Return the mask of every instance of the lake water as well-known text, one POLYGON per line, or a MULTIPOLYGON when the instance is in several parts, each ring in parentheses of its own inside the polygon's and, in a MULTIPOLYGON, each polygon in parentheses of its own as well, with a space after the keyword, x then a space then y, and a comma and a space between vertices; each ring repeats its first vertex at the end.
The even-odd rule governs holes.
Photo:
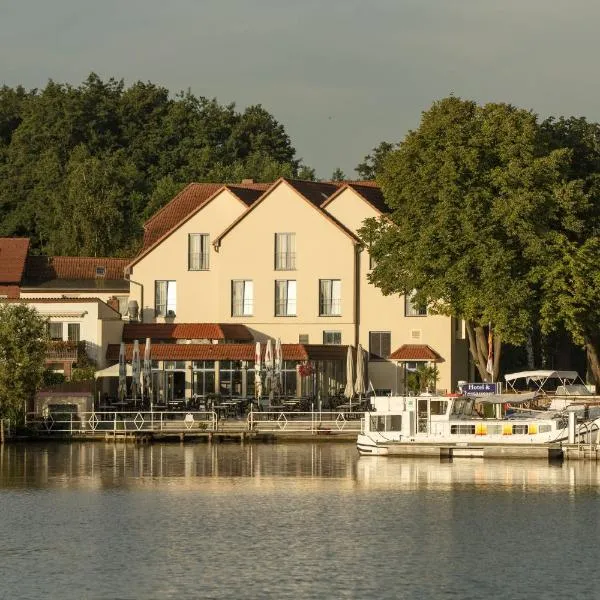
POLYGON ((112 599, 265 598, 281 599, 328 598, 422 599, 517 598, 600 598, 598 575, 599 545, 600 467, 591 461, 550 466, 544 461, 421 460, 358 456, 353 445, 332 443, 267 445, 197 444, 139 446, 97 443, 9 445, 0 448, 0 598, 112 599))

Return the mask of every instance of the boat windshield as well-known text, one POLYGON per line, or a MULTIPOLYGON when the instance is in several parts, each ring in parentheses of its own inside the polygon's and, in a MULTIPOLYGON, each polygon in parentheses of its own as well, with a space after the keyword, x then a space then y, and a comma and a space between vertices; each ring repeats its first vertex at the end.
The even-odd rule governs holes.
POLYGON ((474 399, 470 398, 455 398, 452 410, 452 415, 458 415, 471 416, 473 413, 474 399))

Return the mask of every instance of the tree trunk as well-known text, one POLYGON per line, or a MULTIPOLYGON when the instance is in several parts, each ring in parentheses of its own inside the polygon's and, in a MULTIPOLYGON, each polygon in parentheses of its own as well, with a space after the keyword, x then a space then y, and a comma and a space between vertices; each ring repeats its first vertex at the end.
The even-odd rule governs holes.
POLYGON ((488 347, 487 336, 487 330, 482 326, 475 325, 474 321, 465 321, 469 345, 469 349, 475 365, 482 380, 486 382, 497 381, 499 373, 502 343, 499 336, 493 336, 493 353, 494 357, 493 364, 493 377, 487 370, 488 347))
POLYGON ((593 378, 594 384, 596 387, 596 392, 599 388, 600 380, 600 358, 598 350, 598 345, 594 339, 590 336, 584 335, 584 343, 587 355, 588 363, 593 378))

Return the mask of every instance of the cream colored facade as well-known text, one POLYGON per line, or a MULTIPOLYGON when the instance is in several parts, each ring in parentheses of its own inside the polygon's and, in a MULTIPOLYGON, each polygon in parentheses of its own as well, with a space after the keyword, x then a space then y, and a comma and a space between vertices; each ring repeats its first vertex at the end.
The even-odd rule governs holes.
MULTIPOLYGON (((444 316, 406 316, 404 297, 386 297, 368 282, 369 256, 355 235, 365 218, 380 216, 379 211, 350 186, 343 187, 321 207, 305 197, 287 180, 279 180, 249 208, 225 188, 153 247, 132 262, 130 295, 141 305, 143 322, 202 322, 243 323, 251 330, 257 341, 280 338, 283 343, 323 344, 325 332, 339 332, 337 342, 354 346, 360 343, 368 352, 371 332, 389 333, 391 352, 404 344, 427 344, 444 359, 439 364, 438 388, 453 391, 458 380, 467 378, 468 364, 467 345, 454 321, 444 316), (209 270, 193 271, 188 269, 188 239, 192 233, 209 234, 210 242, 209 270), (170 317, 155 316, 155 287, 157 281, 176 281, 175 309, 170 317), (295 240, 294 269, 275 269, 275 236, 283 233, 293 233, 295 240), (294 281, 296 290, 295 313, 289 316, 275 316, 276 281, 294 281), (339 315, 323 315, 320 304, 321 280, 340 282, 332 285, 341 287, 339 315), (235 281, 252 282, 252 302, 246 304, 243 316, 234 316, 232 308, 232 286, 235 281)), ((390 360, 369 360, 368 378, 376 390, 404 391, 403 369, 390 360)))
POLYGON ((212 241, 247 209, 246 205, 227 189, 223 189, 171 235, 167 235, 159 244, 152 248, 132 267, 130 275, 130 298, 138 302, 142 315, 143 322, 164 322, 170 319, 155 315, 155 281, 176 281, 176 306, 174 322, 219 322, 221 300, 218 295, 220 266, 218 254, 212 250, 212 241), (210 246, 209 270, 188 270, 188 242, 190 234, 208 234, 210 246))
POLYGON ((78 325, 78 341, 85 342, 86 353, 96 364, 98 368, 103 368, 106 363, 106 352, 109 344, 118 343, 122 336, 123 322, 119 314, 104 303, 94 299, 75 299, 71 300, 53 299, 38 301, 27 299, 20 299, 21 302, 25 302, 51 323, 56 324, 56 329, 60 329, 60 340, 69 342, 69 324, 78 325))

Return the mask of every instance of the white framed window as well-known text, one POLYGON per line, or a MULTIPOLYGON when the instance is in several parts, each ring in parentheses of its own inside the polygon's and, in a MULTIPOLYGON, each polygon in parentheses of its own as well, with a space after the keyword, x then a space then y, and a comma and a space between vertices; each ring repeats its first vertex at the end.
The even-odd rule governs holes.
POLYGON ((414 301, 414 297, 416 292, 413 291, 412 293, 405 295, 405 316, 408 317, 427 316, 427 307, 418 305, 414 301))
POLYGON ((296 280, 275 280, 275 316, 296 316, 297 290, 296 280))
POLYGON ((209 241, 209 234, 199 233, 193 233, 188 235, 188 270, 192 271, 205 270, 209 270, 209 258, 210 254, 209 241))
POLYGON ((80 323, 68 323, 67 326, 68 337, 68 341, 76 342, 80 342, 80 323))
POLYGON ((385 360, 391 355, 391 332, 387 331, 371 331, 369 334, 369 346, 370 360, 385 360))
POLYGON ((54 341, 63 341, 63 322, 48 322, 48 330, 49 338, 54 341))
POLYGON ((342 335, 341 331, 323 331, 323 344, 330 345, 340 345, 341 343, 342 335))
POLYGON ((157 280, 155 283, 155 311, 157 316, 170 316, 174 317, 176 314, 176 281, 168 280, 157 280))
POLYGON ((321 279, 319 282, 319 316, 341 316, 341 280, 337 279, 321 279))
POLYGON ((253 316, 253 280, 232 280, 231 284, 232 290, 232 316, 253 316))
POLYGON ((275 233, 275 270, 296 270, 295 233, 275 233))

